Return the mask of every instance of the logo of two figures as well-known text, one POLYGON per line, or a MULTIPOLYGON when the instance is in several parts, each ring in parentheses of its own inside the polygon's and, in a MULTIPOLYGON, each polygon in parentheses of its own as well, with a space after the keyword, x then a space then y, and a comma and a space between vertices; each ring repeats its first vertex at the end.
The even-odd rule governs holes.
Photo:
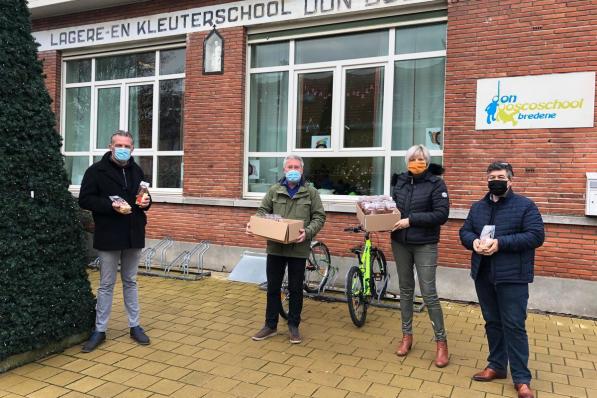
POLYGON ((510 113, 506 111, 504 107, 500 108, 499 106, 500 100, 500 82, 498 81, 497 89, 497 93, 492 99, 485 109, 485 111, 487 114, 486 122, 490 125, 494 122, 508 123, 512 123, 513 126, 517 126, 518 122, 515 117, 519 112, 519 110, 515 110, 510 113))

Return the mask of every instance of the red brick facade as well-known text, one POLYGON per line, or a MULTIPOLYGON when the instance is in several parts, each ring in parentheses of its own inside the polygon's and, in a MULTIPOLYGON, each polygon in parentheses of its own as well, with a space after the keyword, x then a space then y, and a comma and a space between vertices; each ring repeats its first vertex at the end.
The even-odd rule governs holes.
MULTIPOLYGON (((585 171, 597 171, 596 128, 565 129, 474 131, 476 79, 597 70, 597 3, 589 1, 536 0, 522 2, 518 0, 450 0, 448 4, 448 36, 445 105, 445 136, 444 161, 452 208, 465 210, 486 191, 484 169, 490 159, 506 159, 515 166, 514 190, 534 199, 543 214, 583 217, 585 202, 585 171)), ((211 198, 242 198, 242 186, 246 65, 246 32, 242 27, 221 30, 225 40, 225 64, 224 75, 202 75, 202 44, 206 33, 188 34, 184 116, 184 196, 211 198)), ((210 240, 218 244, 247 247, 264 247, 264 241, 244 235, 244 225, 255 209, 214 206, 161 204, 156 202, 150 212, 148 235, 155 239, 167 235, 182 241, 210 240)), ((546 244, 537 252, 536 275, 597 280, 597 227, 548 223, 546 244)), ((153 1, 112 9, 94 11, 62 18, 33 21, 37 30, 110 20, 207 5, 215 2, 171 1, 153 1)), ((348 249, 358 242, 359 237, 342 232, 343 227, 357 223, 353 214, 329 213, 327 222, 320 236, 336 255, 349 256, 348 249)), ((461 247, 457 234, 463 220, 452 219, 444 226, 440 246, 440 264, 451 267, 468 268, 470 254, 461 247)), ((45 60, 48 89, 59 105, 60 53, 40 53, 45 60)), ((388 234, 379 234, 379 243, 391 260, 388 234)))
POLYGON ((187 55, 185 89, 184 126, 185 137, 184 144, 185 158, 184 185, 184 195, 198 197, 216 197, 239 198, 242 194, 242 182, 244 136, 243 132, 244 118, 246 38, 244 28, 231 28, 220 31, 224 38, 224 56, 225 64, 224 73, 220 75, 203 75, 203 41, 208 32, 187 35, 187 55))
POLYGON ((53 102, 52 102, 51 107, 56 116, 56 128, 59 132, 60 120, 60 93, 61 71, 62 59, 60 51, 46 51, 38 53, 38 58, 42 61, 46 87, 53 102))

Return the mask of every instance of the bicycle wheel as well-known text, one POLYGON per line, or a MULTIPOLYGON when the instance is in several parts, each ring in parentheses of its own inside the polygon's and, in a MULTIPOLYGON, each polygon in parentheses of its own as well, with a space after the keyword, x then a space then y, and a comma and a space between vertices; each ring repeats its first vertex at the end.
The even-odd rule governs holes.
POLYGON ((379 293, 379 297, 384 298, 387 288, 388 281, 387 276, 388 272, 386 259, 384 253, 380 250, 376 250, 372 251, 371 264, 371 278, 370 282, 371 292, 373 297, 377 297, 379 293))
POLYGON ((289 300, 290 296, 288 284, 288 275, 287 270, 282 281, 280 296, 281 304, 279 314, 284 320, 288 320, 289 304, 289 300))
POLYGON ((364 325, 367 313, 368 302, 364 294, 363 276, 359 268, 354 266, 349 269, 346 278, 346 297, 350 316, 355 326, 360 327, 364 325))
POLYGON ((326 283, 329 276, 331 258, 329 250, 323 242, 315 241, 311 245, 311 247, 305 270, 305 276, 304 289, 310 293, 316 293, 322 290, 326 283))

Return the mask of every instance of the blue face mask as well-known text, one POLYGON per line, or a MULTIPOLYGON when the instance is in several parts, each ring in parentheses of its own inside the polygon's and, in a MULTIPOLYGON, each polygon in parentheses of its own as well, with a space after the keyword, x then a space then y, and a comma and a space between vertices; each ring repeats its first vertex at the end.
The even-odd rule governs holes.
POLYGON ((285 177, 288 182, 297 183, 301 180, 301 174, 299 171, 295 170, 291 170, 287 172, 286 171, 285 177))
POLYGON ((116 160, 121 161, 127 161, 130 159, 131 155, 131 151, 129 148, 125 148, 117 147, 114 151, 114 156, 116 160))

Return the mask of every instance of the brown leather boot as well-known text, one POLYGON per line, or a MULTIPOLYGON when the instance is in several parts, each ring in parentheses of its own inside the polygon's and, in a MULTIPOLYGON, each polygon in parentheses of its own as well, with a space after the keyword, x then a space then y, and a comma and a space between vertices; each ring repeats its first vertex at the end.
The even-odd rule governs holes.
POLYGON ((435 362, 435 366, 439 368, 443 368, 449 364, 448 351, 447 341, 437 341, 436 357, 435 362))
POLYGON ((405 335, 404 334, 402 340, 396 350, 396 355, 401 356, 406 356, 411 349, 412 348, 413 340, 413 336, 408 334, 405 335))

